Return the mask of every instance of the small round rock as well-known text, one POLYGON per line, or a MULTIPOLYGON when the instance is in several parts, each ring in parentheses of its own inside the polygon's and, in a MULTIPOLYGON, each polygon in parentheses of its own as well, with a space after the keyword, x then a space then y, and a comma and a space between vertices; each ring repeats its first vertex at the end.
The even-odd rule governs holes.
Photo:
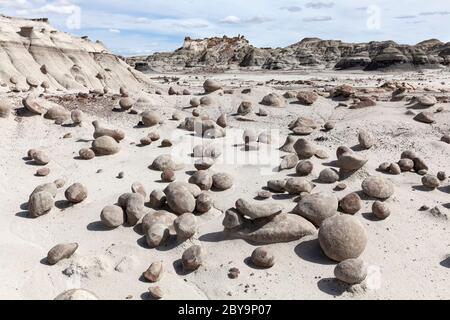
POLYGON ((389 217, 391 213, 391 212, 388 206, 384 202, 380 201, 375 201, 372 206, 372 211, 373 213, 378 219, 383 220, 389 217))
POLYGON ((437 175, 437 178, 441 181, 445 181, 447 178, 447 176, 445 172, 443 171, 439 171, 437 175))
POLYGON ((208 212, 212 208, 213 204, 213 201, 211 197, 206 193, 202 193, 197 197, 196 202, 196 207, 195 211, 201 214, 208 212))
POLYGON ((68 243, 66 244, 59 244, 55 246, 48 252, 47 257, 47 262, 51 265, 53 265, 59 262, 60 260, 65 259, 71 257, 78 248, 78 244, 76 243, 68 243))
POLYGON ((202 247, 198 245, 194 245, 186 249, 182 255, 182 263, 184 270, 189 271, 194 271, 200 267, 203 264, 204 260, 204 253, 202 247))
POLYGON ((312 162, 308 160, 304 160, 299 162, 296 167, 296 171, 297 175, 302 176, 306 176, 310 174, 312 172, 313 168, 313 164, 312 162))
POLYGON ((326 168, 320 172, 318 180, 322 183, 332 184, 333 183, 337 182, 339 179, 339 175, 337 171, 331 168, 326 168))
POLYGON ((197 220, 195 216, 191 213, 186 213, 181 215, 174 220, 174 228, 176 232, 178 237, 183 240, 188 239, 195 235, 197 231, 197 220))
POLYGON ((37 169, 36 174, 36 176, 42 176, 40 177, 46 176, 50 174, 50 169, 48 167, 45 167, 37 169))
POLYGON ((88 192, 87 188, 81 184, 80 183, 76 183, 72 185, 65 191, 65 196, 68 201, 72 203, 79 203, 83 201, 87 198, 88 192))
POLYGON ((427 174, 422 177, 422 183, 425 187, 433 190, 439 187, 440 186, 440 182, 438 178, 432 175, 429 175, 427 174))
POLYGON ((175 172, 173 170, 167 169, 168 170, 164 170, 161 174, 161 180, 164 182, 171 182, 175 181, 175 172))
POLYGON ((110 228, 114 228, 118 227, 123 224, 124 224, 125 220, 125 216, 123 210, 120 206, 114 205, 110 205, 105 207, 104 207, 100 215, 101 221, 106 227, 110 228))
POLYGON ((161 261, 156 261, 151 264, 147 270, 143 273, 143 277, 147 280, 151 282, 156 282, 161 279, 161 278, 163 274, 163 265, 161 261))
POLYGON ((251 259, 252 263, 257 266, 263 268, 271 268, 275 263, 275 257, 272 251, 267 247, 258 247, 252 252, 251 259))
POLYGON ((354 214, 358 212, 361 208, 362 207, 361 203, 361 199, 357 193, 351 193, 346 196, 339 201, 339 206, 344 213, 350 214, 354 214))
POLYGON ((257 198, 264 199, 268 199, 272 197, 272 193, 271 192, 266 190, 261 190, 263 191, 259 191, 257 195, 259 197, 257 198))
POLYGON ((84 160, 89 160, 94 158, 95 157, 95 153, 92 149, 88 148, 81 148, 79 152, 79 157, 84 160))
POLYGON ((230 189, 233 185, 234 181, 233 177, 230 174, 226 173, 217 173, 212 176, 214 189, 215 188, 221 191, 222 191, 230 189))
POLYGON ((351 285, 358 284, 364 281, 367 276, 367 265, 362 259, 356 258, 358 259, 349 259, 341 262, 335 267, 334 272, 335 277, 339 280, 343 282, 351 285))

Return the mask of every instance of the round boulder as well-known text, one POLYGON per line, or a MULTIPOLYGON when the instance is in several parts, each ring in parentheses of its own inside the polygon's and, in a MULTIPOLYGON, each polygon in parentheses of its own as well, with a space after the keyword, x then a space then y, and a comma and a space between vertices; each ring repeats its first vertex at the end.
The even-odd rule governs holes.
POLYGON ((184 270, 189 271, 194 271, 200 267, 203 263, 204 257, 204 253, 202 247, 198 245, 194 245, 186 249, 182 255, 182 263, 184 270))
POLYGON ((260 247, 258 248, 257 248, 252 252, 251 259, 252 262, 255 266, 263 268, 271 268, 275 263, 275 257, 273 253, 269 248, 265 247, 260 247))
POLYGON ((100 216, 101 220, 101 221, 106 227, 111 228, 115 228, 125 223, 125 216, 123 210, 120 206, 112 205, 109 206, 106 206, 102 211, 100 216))
POLYGON ((362 206, 360 197, 355 193, 351 193, 346 196, 339 201, 339 207, 341 208, 342 212, 349 214, 354 214, 358 212, 361 208, 362 206))
POLYGON ((394 193, 394 186, 392 182, 382 177, 376 176, 372 176, 365 179, 362 183, 362 187, 363 191, 367 196, 378 199, 386 199, 391 197, 394 193))
POLYGON ((96 138, 92 144, 92 148, 96 154, 100 156, 105 155, 112 155, 118 153, 120 150, 120 146, 115 139, 109 136, 102 136, 97 138, 96 138))
POLYGON ((203 83, 203 87, 206 93, 209 93, 214 92, 218 90, 222 89, 222 85, 217 81, 211 79, 208 79, 203 83))
POLYGON ((351 285, 358 284, 365 280, 367 273, 367 266, 365 262, 358 258, 356 259, 348 259, 339 263, 334 270, 334 274, 337 279, 343 282, 351 285))
POLYGON ((346 215, 335 215, 325 220, 320 227, 318 237, 320 245, 325 254, 332 260, 340 262, 348 259, 357 258, 361 255, 365 248, 367 243, 367 233, 362 223, 357 219, 352 216, 346 215))
POLYGON ((224 191, 229 189, 233 186, 234 180, 232 176, 230 174, 226 173, 217 173, 212 176, 213 182, 213 187, 220 191, 224 191))
POLYGON ((68 201, 72 203, 79 203, 83 201, 87 198, 88 192, 87 188, 81 184, 80 183, 76 183, 72 185, 65 191, 65 196, 68 201))

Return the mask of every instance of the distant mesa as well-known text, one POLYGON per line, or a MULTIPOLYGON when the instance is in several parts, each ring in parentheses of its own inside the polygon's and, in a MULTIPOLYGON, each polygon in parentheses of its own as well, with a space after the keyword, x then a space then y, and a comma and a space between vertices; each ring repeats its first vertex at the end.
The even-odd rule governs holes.
POLYGON ((450 64, 450 43, 444 43, 436 39, 425 40, 415 45, 402 45, 392 41, 360 43, 346 43, 339 40, 324 40, 317 38, 307 38, 284 48, 259 48, 252 46, 244 36, 239 35, 235 37, 216 37, 200 39, 185 38, 183 46, 173 52, 156 53, 146 57, 130 57, 125 60, 138 70, 146 72, 177 71, 190 70, 216 71, 243 68, 247 69, 282 70, 288 70, 303 69, 309 67, 337 69, 337 70, 358 69, 362 70, 413 69, 440 68, 450 64))

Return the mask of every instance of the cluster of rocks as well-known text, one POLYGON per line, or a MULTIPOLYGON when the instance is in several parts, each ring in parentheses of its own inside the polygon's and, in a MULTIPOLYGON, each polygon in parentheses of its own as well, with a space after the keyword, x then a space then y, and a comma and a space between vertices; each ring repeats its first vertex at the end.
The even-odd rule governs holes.
MULTIPOLYGON (((59 179, 52 183, 45 183, 38 186, 32 192, 29 197, 28 204, 28 212, 31 217, 36 218, 49 213, 53 209, 55 201, 55 198, 57 194, 57 190, 61 188, 65 185, 65 180, 59 179)), ((74 183, 66 189, 64 194, 67 201, 71 204, 77 204, 82 202, 86 199, 88 195, 88 191, 86 187, 79 183, 74 183)))
POLYGON ((435 175, 429 174, 429 167, 424 159, 418 155, 412 150, 406 150, 401 153, 400 159, 397 163, 387 163, 387 162, 380 164, 379 171, 385 172, 389 173, 393 175, 399 175, 404 172, 414 172, 423 177, 421 179, 423 187, 429 190, 433 190, 439 187, 443 181, 447 179, 446 172, 440 171, 435 175))

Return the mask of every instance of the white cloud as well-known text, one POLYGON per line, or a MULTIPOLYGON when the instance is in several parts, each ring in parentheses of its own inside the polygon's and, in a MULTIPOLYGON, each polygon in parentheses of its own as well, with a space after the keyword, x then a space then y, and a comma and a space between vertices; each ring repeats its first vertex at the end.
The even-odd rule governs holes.
POLYGON ((231 24, 239 24, 241 21, 242 20, 238 17, 231 15, 229 16, 228 16, 221 20, 222 23, 231 24))
POLYGON ((302 8, 298 6, 289 6, 285 7, 281 7, 280 9, 282 10, 286 10, 290 12, 298 12, 302 11, 302 8))
POLYGON ((305 22, 320 22, 329 21, 333 20, 332 17, 328 16, 317 16, 315 17, 307 17, 302 20, 305 22))
POLYGON ((268 17, 260 16, 256 16, 248 18, 242 19, 236 16, 228 16, 223 19, 219 21, 222 23, 227 24, 237 25, 238 24, 259 24, 267 22, 273 21, 273 19, 268 17))
POLYGON ((307 8, 318 9, 330 8, 334 7, 335 4, 332 2, 322 2, 318 1, 316 2, 312 2, 306 3, 305 7, 307 8))
POLYGON ((109 29, 109 32, 114 33, 120 33, 120 30, 119 29, 115 29, 111 28, 113 29, 109 29))

